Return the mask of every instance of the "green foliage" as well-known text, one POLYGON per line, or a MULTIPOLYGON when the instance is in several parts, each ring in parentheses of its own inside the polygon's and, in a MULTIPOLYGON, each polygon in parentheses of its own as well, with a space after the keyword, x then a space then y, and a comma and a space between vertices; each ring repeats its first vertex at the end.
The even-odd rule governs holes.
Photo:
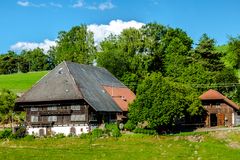
POLYGON ((34 135, 26 135, 24 138, 24 140, 28 141, 32 141, 36 138, 35 137, 34 135))
POLYGON ((0 74, 9 74, 18 72, 18 57, 16 53, 11 51, 8 52, 8 53, 1 55, 0 56, 0 74))
POLYGON ((12 92, 9 90, 3 89, 2 91, 1 89, 0 96, 0 121, 3 123, 9 123, 11 119, 12 121, 13 111, 15 104, 16 95, 12 92))
POLYGON ((5 129, 1 131, 0 132, 0 139, 6 139, 11 137, 12 135, 12 130, 10 129, 5 129))
POLYGON ((53 58, 53 62, 55 62, 58 64, 65 60, 79 63, 84 64, 92 64, 95 56, 96 50, 95 46, 94 45, 93 33, 87 30, 87 26, 85 25, 79 25, 81 26, 76 26, 71 28, 71 30, 67 32, 63 31, 59 32, 58 38, 57 45, 54 49, 51 50, 51 58, 53 58))
POLYGON ((236 37, 231 37, 229 38, 228 47, 226 52, 226 56, 224 57, 224 61, 228 68, 229 67, 235 69, 240 69, 240 36, 236 37))
POLYGON ((12 133, 12 138, 15 139, 24 138, 26 135, 26 128, 24 127, 19 127, 19 129, 18 127, 16 131, 13 135, 12 133))
POLYGON ((59 134, 55 134, 53 137, 57 139, 60 139, 65 137, 66 136, 62 133, 57 133, 59 134))
POLYGON ((173 82, 169 79, 164 77, 159 73, 153 73, 148 76, 138 88, 137 93, 137 97, 135 101, 130 105, 129 112, 129 116, 131 121, 136 124, 141 123, 147 122, 149 128, 155 129, 159 129, 166 126, 169 127, 176 125, 180 120, 184 118, 186 114, 193 115, 200 114, 201 109, 201 105, 198 99, 198 95, 195 90, 189 87, 173 82))
POLYGON ((92 133, 92 137, 94 138, 98 138, 102 137, 103 133, 103 130, 98 128, 97 128, 93 130, 92 133))
POLYGON ((126 124, 124 124, 124 129, 131 131, 135 129, 136 127, 136 125, 132 122, 130 121, 132 120, 128 120, 126 124))
POLYGON ((119 129, 117 124, 110 123, 112 124, 106 124, 105 129, 106 127, 106 131, 110 133, 110 135, 116 138, 121 136, 121 133, 119 129))
POLYGON ((157 135, 157 134, 156 130, 145 129, 141 128, 136 128, 132 131, 135 133, 145 134, 152 135, 157 135))
POLYGON ((43 49, 38 48, 28 51, 23 50, 20 55, 20 58, 22 58, 20 65, 21 69, 22 72, 37 71, 49 70, 53 68, 53 66, 51 66, 49 60, 49 56, 43 53, 43 49))
POLYGON ((83 133, 79 135, 79 138, 82 139, 86 139, 90 138, 91 134, 89 133, 83 133))

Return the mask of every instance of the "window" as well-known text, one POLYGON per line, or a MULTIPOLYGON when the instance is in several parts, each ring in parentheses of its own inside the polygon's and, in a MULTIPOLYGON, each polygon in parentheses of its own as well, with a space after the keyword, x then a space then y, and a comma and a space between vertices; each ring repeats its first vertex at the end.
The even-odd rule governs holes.
POLYGON ((90 115, 90 120, 95 121, 93 120, 97 120, 96 114, 92 112, 90 115))
POLYGON ((220 108, 221 104, 220 106, 220 103, 216 103, 216 108, 220 108))
POLYGON ((73 110, 80 110, 80 105, 72 105, 71 108, 73 110))
POLYGON ((55 106, 51 106, 53 107, 47 107, 47 110, 57 110, 57 107, 55 106))
POLYGON ((38 122, 38 116, 31 116, 31 122, 38 122))
POLYGON ((81 114, 83 115, 71 115, 71 121, 85 121, 85 114, 81 114))
POLYGON ((48 122, 56 122, 57 120, 57 116, 49 116, 48 118, 48 122))
POLYGON ((38 111, 38 108, 36 107, 31 107, 31 111, 38 111))

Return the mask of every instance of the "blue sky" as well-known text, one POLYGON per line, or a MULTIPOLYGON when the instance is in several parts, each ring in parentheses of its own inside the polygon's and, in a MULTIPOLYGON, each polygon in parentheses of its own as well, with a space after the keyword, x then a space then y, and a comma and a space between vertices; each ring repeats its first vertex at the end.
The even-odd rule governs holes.
POLYGON ((239 19, 240 15, 240 0, 2 0, 0 3, 0 53, 4 53, 11 49, 17 50, 26 49, 31 49, 35 47, 40 47, 45 48, 49 45, 54 45, 54 41, 57 37, 59 31, 64 30, 68 30, 75 25, 84 24, 91 26, 99 41, 104 37, 101 36, 107 36, 106 32, 110 32, 118 34, 121 29, 131 26, 138 28, 143 24, 151 22, 156 22, 165 25, 182 28, 196 43, 202 34, 206 33, 211 37, 215 39, 220 46, 228 41, 228 36, 237 36, 240 32, 240 23, 239 19))

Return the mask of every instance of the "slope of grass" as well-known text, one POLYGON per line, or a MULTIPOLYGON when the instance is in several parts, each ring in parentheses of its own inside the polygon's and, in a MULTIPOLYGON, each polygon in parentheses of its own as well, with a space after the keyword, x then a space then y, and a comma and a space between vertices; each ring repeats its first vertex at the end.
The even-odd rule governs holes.
POLYGON ((47 74, 47 71, 43 71, 39 72, 35 72, 23 73, 19 73, 7 75, 0 75, 0 89, 7 88, 5 89, 10 89, 12 91, 16 93, 21 92, 23 92, 30 88, 31 88, 32 84, 33 85, 46 74, 47 74))
POLYGON ((181 159, 208 160, 214 159, 229 160, 240 159, 240 145, 239 132, 230 133, 226 131, 222 134, 216 133, 196 134, 165 136, 155 136, 139 135, 135 134, 131 135, 124 135, 118 139, 110 138, 102 138, 94 140, 90 144, 90 139, 81 139, 77 137, 71 137, 59 139, 53 138, 41 138, 28 141, 23 139, 21 140, 0 140, 0 159, 26 159, 39 160, 43 159, 54 160, 65 160, 84 159, 84 160, 93 159, 119 160, 128 159, 146 160, 153 159, 173 160, 181 159), (236 146, 229 146, 229 144, 234 141, 236 146))

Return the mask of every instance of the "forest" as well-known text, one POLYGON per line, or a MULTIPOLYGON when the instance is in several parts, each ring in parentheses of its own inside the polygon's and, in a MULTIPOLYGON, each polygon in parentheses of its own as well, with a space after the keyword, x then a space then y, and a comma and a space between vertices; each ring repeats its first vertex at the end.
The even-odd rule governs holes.
MULTIPOLYGON (((98 44, 94 43, 93 33, 88 30, 86 25, 81 25, 73 27, 68 31, 63 31, 59 32, 56 46, 51 48, 46 54, 42 49, 38 48, 31 50, 24 50, 19 53, 9 51, 0 55, 0 74, 10 74, 20 72, 26 73, 26 72, 50 70, 63 61, 70 61, 85 64, 94 65, 105 68, 132 90, 137 96, 136 100, 130 105, 129 112, 129 126, 147 122, 147 127, 151 129, 157 129, 160 127, 170 127, 176 124, 180 120, 187 116, 194 116, 201 115, 203 111, 198 97, 205 91, 211 88, 215 89, 224 94, 235 102, 240 103, 239 68, 240 70, 240 37, 230 37, 228 43, 218 47, 214 38, 210 37, 206 34, 202 35, 198 42, 194 42, 186 32, 179 28, 174 28, 156 23, 149 23, 139 29, 131 28, 123 30, 120 35, 111 35, 98 44)), ((7 114, 6 108, 9 96, 1 96, 0 103, 0 115, 7 114)), ((5 90, 0 95, 12 94, 5 90)), ((10 106, 12 111, 14 106, 10 106)))

